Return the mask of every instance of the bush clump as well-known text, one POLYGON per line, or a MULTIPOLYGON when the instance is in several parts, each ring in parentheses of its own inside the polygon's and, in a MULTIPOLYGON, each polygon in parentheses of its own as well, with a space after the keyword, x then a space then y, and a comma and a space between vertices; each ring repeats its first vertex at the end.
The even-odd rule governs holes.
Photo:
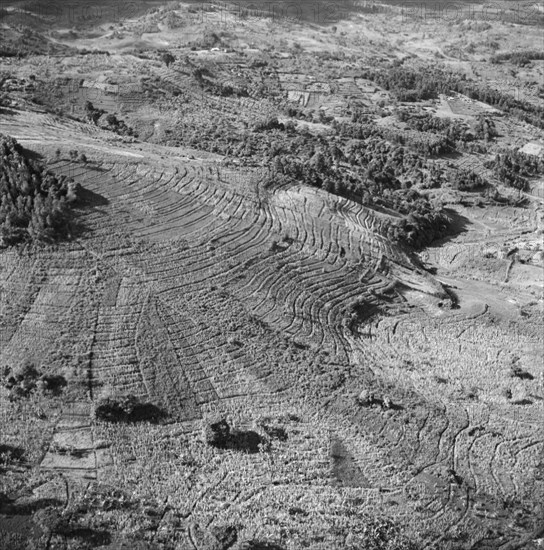
POLYGON ((165 417, 165 413, 160 408, 151 403, 142 403, 138 398, 133 395, 127 395, 118 397, 108 397, 100 399, 95 407, 94 415, 97 420, 109 422, 126 422, 130 423, 147 421, 150 422, 157 422, 165 417))
POLYGON ((230 449, 252 453, 258 453, 263 447, 264 440, 258 433, 252 430, 232 430, 227 421, 223 418, 213 421, 205 426, 204 435, 206 443, 214 447, 222 449, 230 449))
POLYGON ((39 373, 36 367, 31 362, 25 362, 22 366, 14 371, 9 367, 5 367, 3 371, 3 378, 2 382, 4 387, 10 391, 10 398, 16 398, 27 397, 37 389, 37 382, 39 378, 39 373))
POLYGON ((27 361, 14 370, 7 366, 3 368, 0 380, 3 387, 9 390, 9 399, 12 401, 23 398, 27 398, 33 393, 39 391, 45 394, 50 393, 58 395, 67 384, 66 379, 61 375, 52 375, 42 374, 32 362, 27 361))
POLYGON ((219 448, 226 448, 228 445, 231 433, 230 427, 228 423, 225 419, 219 419, 207 425, 205 429, 205 439, 207 444, 219 448))
MULTIPOLYGON (((24 449, 5 444, 0 444, 0 467, 5 467, 11 465, 15 463, 19 463, 23 461, 24 449)), ((1 497, 0 502, 1 504, 1 497)))

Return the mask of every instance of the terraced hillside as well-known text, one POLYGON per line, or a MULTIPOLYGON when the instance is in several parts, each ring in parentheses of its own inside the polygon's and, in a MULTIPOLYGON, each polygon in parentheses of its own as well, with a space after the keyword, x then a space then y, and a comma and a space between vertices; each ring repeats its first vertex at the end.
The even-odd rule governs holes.
POLYGON ((331 6, 305 1, 303 13, 265 13, 256 6, 147 2, 77 6, 7 3, 0 13, 0 66, 0 132, 21 144, 20 157, 3 153, 0 170, 0 550, 302 550, 538 550, 544 542, 543 198, 542 57, 533 44, 541 38, 540 17, 531 6, 532 19, 520 21, 523 10, 475 3, 451 19, 433 7, 359 3, 331 6))
POLYGON ((262 188, 260 171, 226 169, 218 155, 190 159, 181 150, 139 143, 105 145, 111 138, 99 130, 41 114, 12 112, 4 118, 1 130, 50 160, 50 170, 73 178, 83 189, 76 213, 81 232, 71 242, 41 249, 2 252, 2 363, 14 365, 31 360, 67 377, 64 401, 81 410, 107 394, 131 393, 161 406, 175 424, 146 429, 88 423, 59 402, 57 415, 42 421, 47 429, 26 443, 25 453, 41 464, 41 476, 64 474, 76 480, 89 478, 117 488, 134 487, 140 497, 156 499, 160 518, 155 536, 204 549, 211 524, 242 522, 241 538, 268 537, 282 541, 283 521, 291 531, 289 549, 300 536, 308 540, 308 520, 312 523, 311 548, 340 548, 350 531, 356 539, 357 523, 337 524, 354 505, 358 514, 381 515, 415 528, 423 546, 455 547, 460 536, 489 549, 529 535, 542 484, 526 472, 537 472, 542 451, 542 386, 538 384, 540 336, 532 315, 518 323, 515 341, 506 318, 493 302, 483 307, 458 290, 461 309, 449 309, 452 300, 440 282, 417 266, 416 258, 384 238, 388 216, 319 190, 294 185, 262 188), (201 426, 218 413, 226 414, 240 430, 267 418, 282 422, 287 441, 274 441, 272 454, 218 454, 199 446, 201 426), (280 498, 285 506, 308 511, 287 515, 281 523, 266 524, 267 510, 280 498), (530 377, 516 379, 510 404, 498 391, 513 384, 509 364, 518 360, 530 377), (68 159, 66 143, 86 154, 87 162, 68 159), (507 354, 502 345, 505 337, 513 343, 507 354), (183 483, 176 492, 166 489, 173 483, 183 483), (66 458, 66 447, 77 450, 66 458), (324 518, 319 528, 314 514, 324 518))

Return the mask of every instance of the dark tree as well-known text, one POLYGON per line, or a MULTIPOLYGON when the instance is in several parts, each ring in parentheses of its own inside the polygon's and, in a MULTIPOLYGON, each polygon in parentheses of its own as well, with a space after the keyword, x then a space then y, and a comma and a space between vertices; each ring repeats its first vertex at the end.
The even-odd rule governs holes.
POLYGON ((176 59, 171 53, 167 52, 161 56, 161 60, 164 62, 167 67, 171 65, 172 63, 176 61, 176 59))
POLYGON ((230 436, 230 427, 228 423, 225 419, 220 419, 206 426, 205 433, 205 439, 208 444, 216 447, 223 448, 227 446, 229 442, 230 436))

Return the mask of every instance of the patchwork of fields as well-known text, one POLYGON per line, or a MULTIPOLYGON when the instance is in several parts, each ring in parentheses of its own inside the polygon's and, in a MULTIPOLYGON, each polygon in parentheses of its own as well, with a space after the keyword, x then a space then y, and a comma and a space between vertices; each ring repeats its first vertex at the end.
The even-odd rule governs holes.
MULTIPOLYGON (((2 259, 3 364, 31 359, 69 375, 72 406, 84 412, 87 402, 112 392, 129 393, 160 403, 183 431, 174 441, 170 430, 95 426, 63 405, 41 464, 41 471, 93 479, 119 488, 138 479, 137 490, 144 496, 150 475, 158 484, 151 493, 168 495, 168 509, 181 514, 183 525, 202 525, 234 514, 245 519, 258 495, 260 515, 278 498, 321 503, 329 499, 356 499, 361 512, 381 510, 404 523, 416 513, 419 524, 447 536, 469 526, 487 529, 490 546, 524 533, 524 524, 505 524, 512 511, 497 504, 509 497, 520 512, 536 505, 537 482, 525 473, 538 467, 543 447, 541 378, 514 383, 514 401, 531 395, 530 404, 511 405, 498 391, 511 384, 508 366, 517 354, 529 372, 538 373, 540 335, 533 322, 518 323, 515 340, 506 316, 494 303, 480 304, 459 291, 461 309, 448 310, 449 298, 440 282, 414 265, 416 260, 382 235, 388 217, 347 200, 305 187, 261 188, 258 171, 244 174, 224 168, 219 159, 189 160, 182 151, 144 144, 104 147, 101 133, 35 113, 31 124, 26 116, 14 113, 5 118, 1 129, 49 158, 62 141, 87 152, 87 163, 68 160, 63 153, 49 165, 56 173, 70 176, 84 188, 76 217, 79 232, 70 243, 39 251, 3 252, 2 259), (288 410, 297 421, 287 421, 288 441, 275 444, 273 463, 263 467, 268 455, 220 455, 222 466, 209 477, 199 469, 200 483, 172 493, 162 486, 192 468, 159 452, 158 441, 174 443, 200 463, 214 457, 197 445, 203 420, 221 411, 240 428, 251 427, 257 418, 281 418, 288 410), (393 402, 393 408, 359 406, 357 396, 368 386, 393 402), (347 323, 349 308, 356 299, 362 309, 355 324, 347 323), (136 462, 127 470, 125 444, 143 446, 130 452, 136 462), (235 490, 249 476, 253 489, 235 490), (502 345, 505 337, 513 343, 507 352, 502 345), (181 495, 190 509, 182 513, 181 495), (109 440, 106 450, 95 443, 109 440), (79 452, 66 455, 67 446, 79 452)), ((290 528, 304 532, 304 520, 289 516, 290 528)), ((341 544, 338 539, 326 538, 314 548, 341 544)), ((28 442, 37 457, 43 441, 28 442)))
POLYGON ((77 192, 63 238, 8 242, 33 206, 29 236, 54 225, 54 190, 43 188, 43 202, 28 194, 39 177, 14 156, 26 178, 18 198, 6 148, 0 164, 0 549, 283 550, 537 550, 544 542, 543 207, 541 146, 544 136, 540 98, 541 55, 529 48, 540 30, 537 23, 423 20, 400 6, 348 4, 324 22, 278 18, 185 3, 142 2, 120 9, 116 20, 102 3, 71 25, 38 8, 1 10, 0 38, 15 42, 0 52, 0 135, 15 138, 25 158, 34 158, 77 192), (210 24, 220 15, 221 29, 210 24))

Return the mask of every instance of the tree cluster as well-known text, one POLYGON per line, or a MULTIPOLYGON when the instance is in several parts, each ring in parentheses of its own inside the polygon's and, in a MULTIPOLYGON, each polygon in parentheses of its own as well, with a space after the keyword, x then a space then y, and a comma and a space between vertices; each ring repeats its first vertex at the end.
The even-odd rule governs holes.
POLYGON ((137 137, 137 133, 122 120, 118 119, 115 114, 108 114, 101 123, 100 120, 106 113, 104 110, 95 108, 91 102, 87 100, 85 107, 86 116, 88 121, 96 125, 114 132, 119 135, 133 136, 137 137))
POLYGON ((421 132, 431 132, 441 134, 447 137, 452 147, 458 142, 466 142, 474 140, 474 136, 469 127, 464 123, 457 120, 453 120, 449 118, 439 118, 428 113, 416 115, 400 108, 396 113, 398 119, 412 129, 421 132))
POLYGON ((119 135, 133 136, 137 137, 137 133, 122 120, 117 118, 115 114, 109 114, 105 117, 105 121, 107 125, 106 128, 114 132, 119 135))
POLYGON ((490 58, 490 62, 494 64, 498 64, 504 61, 510 62, 515 65, 524 66, 528 64, 534 60, 544 60, 544 52, 541 50, 526 50, 528 51, 514 52, 506 52, 494 55, 490 58))
POLYGON ((475 191, 484 189, 488 186, 488 182, 478 174, 470 170, 463 169, 459 169, 452 172, 450 176, 453 187, 461 191, 475 191))
POLYGON ((70 205, 77 197, 77 188, 73 181, 63 176, 59 178, 26 155, 22 147, 12 138, 0 134, 0 240, 5 246, 31 240, 52 241, 68 233, 70 205))
POLYGON ((487 163, 487 167, 492 169, 497 178, 503 183, 507 185, 526 192, 530 186, 527 178, 536 176, 544 173, 544 159, 513 150, 500 152, 496 155, 495 159, 487 163))
POLYGON ((0 383, 8 392, 8 396, 11 401, 29 397, 33 393, 40 391, 45 394, 57 394, 61 392, 63 388, 67 386, 67 380, 61 375, 50 375, 40 372, 33 363, 27 361, 13 370, 7 366, 3 368, 0 374, 0 383))
POLYGON ((391 92, 398 101, 413 102, 438 98, 438 94, 449 94, 456 92, 467 96, 472 99, 486 103, 511 114, 523 121, 540 128, 544 128, 544 106, 531 103, 517 99, 512 96, 495 89, 481 85, 458 73, 447 72, 440 68, 423 66, 416 69, 400 66, 396 63, 388 68, 367 68, 363 70, 362 76, 367 79, 373 81, 381 87, 391 92))
POLYGON ((356 201, 374 208, 393 209, 404 216, 413 215, 408 223, 390 226, 389 237, 416 246, 422 246, 437 238, 444 236, 448 225, 448 218, 415 189, 416 184, 421 188, 438 187, 449 182, 443 172, 419 154, 400 145, 383 139, 381 128, 374 124, 344 123, 333 124, 334 133, 329 135, 314 135, 304 129, 297 130, 293 124, 281 124, 273 117, 257 121, 255 127, 241 132, 220 118, 217 125, 211 124, 209 128, 184 126, 181 133, 184 144, 251 161, 258 157, 271 167, 270 182, 301 182, 356 201))

